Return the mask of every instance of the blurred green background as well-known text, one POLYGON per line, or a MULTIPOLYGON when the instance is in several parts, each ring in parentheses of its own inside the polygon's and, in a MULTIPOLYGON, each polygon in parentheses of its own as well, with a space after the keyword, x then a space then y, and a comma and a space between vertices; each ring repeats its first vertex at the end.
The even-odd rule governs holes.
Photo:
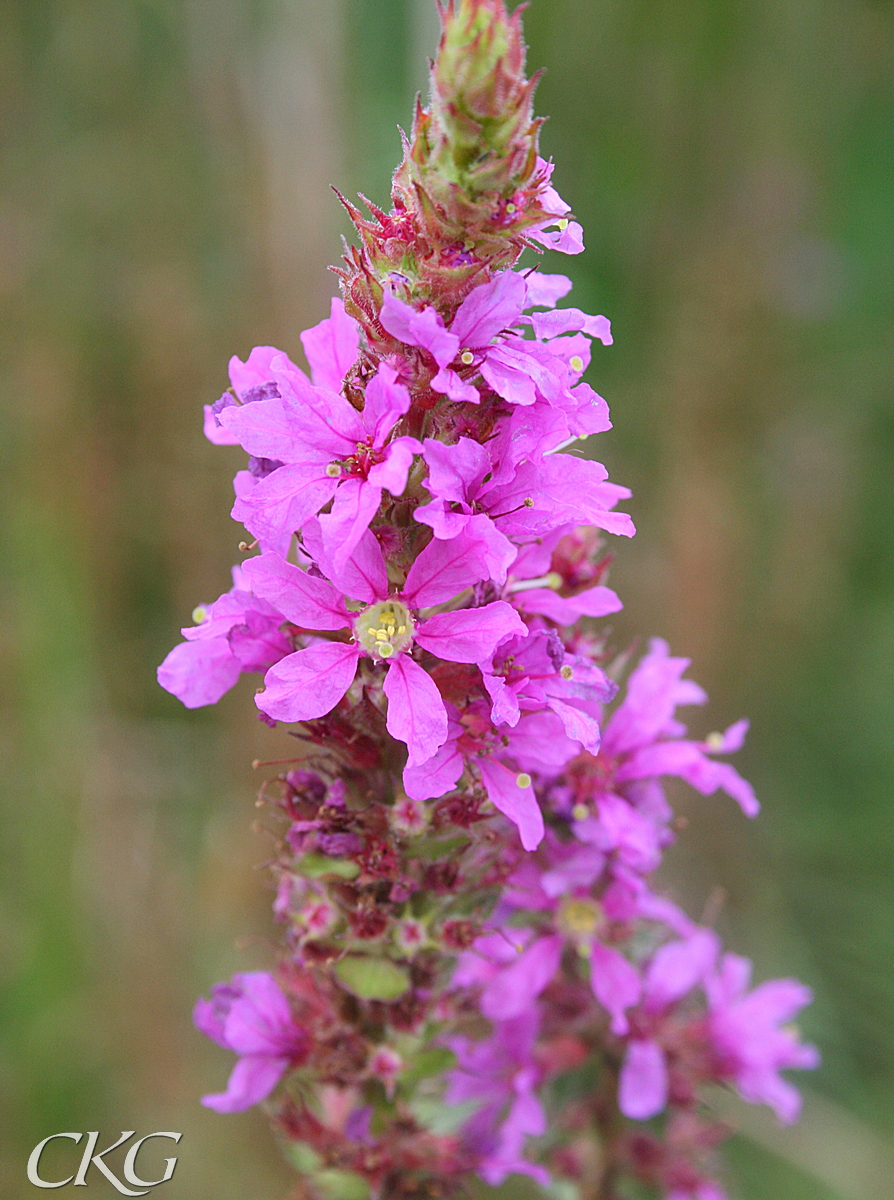
MULTIPOLYGON (((228 520, 231 476, 242 456, 203 441, 199 409, 224 389, 228 356, 270 342, 300 358, 299 330, 325 316, 344 224, 328 184, 382 201, 435 33, 434 0, 2 0, 0 4, 0 375, 3 500, 0 611, 3 884, 0 893, 0 1195, 16 1200, 34 1195, 23 1166, 36 1141, 59 1130, 182 1130, 178 1167, 165 1200, 280 1200, 291 1181, 257 1112, 224 1118, 199 1107, 196 1097, 223 1084, 230 1061, 191 1030, 193 997, 230 971, 269 964, 272 938, 263 836, 253 836, 254 756, 276 758, 288 740, 255 722, 248 679, 215 710, 188 713, 156 686, 154 671, 196 603, 224 591, 241 531, 228 520)), ((749 826, 729 801, 679 798, 690 827, 668 858, 664 885, 699 913, 707 907, 733 948, 756 957, 758 975, 797 973, 817 991, 802 1028, 824 1050, 801 1128, 788 1134, 751 1115, 729 1150, 729 1191, 734 1200, 883 1200, 894 1196, 894 472, 892 270, 894 259, 894 13, 884 0, 534 0, 526 16, 531 67, 546 67, 538 104, 558 186, 586 227, 588 254, 544 265, 574 275, 576 304, 613 317, 616 345, 597 354, 589 378, 609 400, 617 427, 597 448, 616 480, 633 486, 638 538, 619 547, 613 581, 627 603, 616 638, 660 634, 688 656, 713 705, 692 719, 699 734, 750 714, 754 729, 741 763, 765 803, 761 820, 749 826)), ((118 1194, 98 1176, 89 1185, 101 1196, 118 1194)))

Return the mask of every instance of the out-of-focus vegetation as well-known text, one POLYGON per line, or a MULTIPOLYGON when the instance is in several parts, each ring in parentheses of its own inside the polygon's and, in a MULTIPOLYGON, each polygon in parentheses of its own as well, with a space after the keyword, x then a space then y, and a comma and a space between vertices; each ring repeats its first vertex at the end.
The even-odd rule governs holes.
MULTIPOLYGON (((223 1118, 197 1106, 197 1095, 220 1086, 230 1063, 190 1029, 193 996, 230 972, 269 963, 272 938, 262 836, 252 837, 253 757, 279 757, 289 740, 253 722, 250 680, 212 712, 188 713, 155 686, 154 671, 196 602, 224 590, 241 532, 226 517, 238 452, 210 448, 200 434, 200 406, 223 390, 227 357, 264 341, 299 355, 298 331, 323 316, 344 226, 328 183, 383 200, 434 28, 433 0, 7 0, 0 10, 0 392, 3 404, 0 629, 3 819, 0 942, 0 1194, 30 1197, 23 1164, 36 1141, 59 1130, 183 1130, 170 1200, 277 1200, 290 1182, 259 1114, 223 1118)), ((598 448, 616 480, 632 485, 639 537, 619 548, 613 580, 627 602, 616 636, 666 635, 712 694, 711 712, 692 719, 701 733, 749 713, 754 729, 742 763, 766 804, 753 827, 726 800, 679 799, 690 828, 669 857, 665 885, 700 912, 706 905, 734 949, 754 955, 760 974, 798 973, 818 994, 803 1027, 826 1055, 802 1129, 785 1137, 758 1123, 731 1146, 729 1194, 741 1200, 880 1200, 890 1194, 894 1112, 894 520, 894 378, 890 273, 894 257, 894 13, 883 0, 535 0, 526 17, 532 65, 548 68, 538 96, 558 185, 586 227, 588 254, 548 264, 575 276, 575 303, 613 317, 616 345, 597 354, 590 378, 609 400, 617 427, 598 448)))

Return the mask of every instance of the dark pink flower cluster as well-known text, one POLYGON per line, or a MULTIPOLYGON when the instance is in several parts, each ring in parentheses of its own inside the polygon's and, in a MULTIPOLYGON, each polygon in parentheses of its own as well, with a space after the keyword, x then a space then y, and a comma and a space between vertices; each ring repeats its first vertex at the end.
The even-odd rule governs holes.
POLYGON ((705 1084, 725 1084, 793 1121, 799 1098, 780 1070, 816 1065, 816 1053, 786 1025, 810 994, 788 979, 749 988, 749 967, 649 884, 675 828, 660 780, 675 775, 706 796, 723 790, 752 818, 759 808, 751 787, 723 757, 742 746, 746 722, 700 741, 687 738, 676 709, 707 699, 659 640, 630 672, 622 698, 602 619, 619 610, 600 536, 634 534, 618 503, 629 495, 579 443, 610 428, 607 405, 583 379, 595 342, 611 345, 609 321, 559 304, 572 288, 567 277, 516 266, 525 245, 577 254, 583 237, 551 183, 552 166, 538 157, 518 14, 510 18, 501 0, 459 0, 444 7, 431 110, 419 110, 395 183, 393 212, 354 218, 362 238, 341 272, 345 301, 333 300, 330 317, 301 335, 310 375, 270 346, 230 362, 231 389, 204 411, 207 438, 246 451, 232 514, 255 539, 225 595, 200 609, 158 671, 161 684, 191 708, 216 702, 244 672, 264 673, 255 703, 268 725, 289 724, 301 747, 294 762, 263 795, 275 840, 276 916, 286 927, 279 972, 238 975, 196 1006, 196 1025, 238 1057, 226 1091, 203 1102, 227 1113, 269 1098, 276 1126, 302 1172, 307 1196, 450 1197, 472 1170, 494 1185, 513 1172, 581 1181, 596 1169, 592 1193, 608 1199, 624 1172, 669 1200, 722 1200, 709 1155, 719 1135, 701 1100, 705 1084))

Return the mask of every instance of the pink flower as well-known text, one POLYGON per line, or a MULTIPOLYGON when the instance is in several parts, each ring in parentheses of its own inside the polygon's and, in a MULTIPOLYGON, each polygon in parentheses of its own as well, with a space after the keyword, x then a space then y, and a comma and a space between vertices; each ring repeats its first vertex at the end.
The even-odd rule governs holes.
POLYGON ((286 618, 268 602, 251 593, 240 567, 235 567, 233 573, 235 587, 208 607, 200 606, 194 611, 198 624, 182 629, 187 641, 172 649, 158 669, 157 675, 160 685, 179 698, 188 709, 215 703, 233 686, 243 672, 263 671, 293 651, 293 645, 281 630, 286 618))
MULTIPOLYGON (((410 653, 415 644, 444 661, 468 663, 487 662, 500 640, 525 628, 517 614, 505 601, 421 618, 418 611, 442 604, 485 575, 479 543, 463 537, 446 544, 434 541, 419 554, 400 593, 391 594, 383 555, 374 536, 365 530, 353 555, 341 571, 328 559, 326 565, 340 585, 311 575, 271 552, 247 561, 244 568, 256 594, 276 603, 290 621, 305 629, 326 631, 351 630, 352 642, 320 641, 283 659, 265 677, 265 691, 257 697, 258 707, 273 719, 292 722, 310 720, 329 713, 349 689, 362 655, 387 666, 383 689, 388 700, 387 727, 391 734, 408 745, 410 767, 428 761, 448 738, 447 713, 435 683, 410 653), (348 610, 347 596, 363 605, 360 611, 348 610)), ((316 547, 317 555, 325 554, 325 546, 316 547)))
POLYGON ((212 990, 212 1000, 198 999, 192 1017, 199 1031, 239 1056, 224 1093, 203 1096, 202 1103, 220 1113, 240 1112, 265 1099, 274 1089, 288 1068, 305 1058, 309 1045, 309 1037, 294 1021, 287 1000, 271 975, 265 972, 235 974, 230 984, 218 984, 212 990))
POLYGON ((567 737, 559 717, 548 711, 523 715, 515 727, 509 730, 492 724, 488 706, 476 701, 471 703, 461 715, 452 705, 447 705, 448 721, 447 737, 435 755, 421 766, 410 763, 404 771, 403 780, 408 796, 419 801, 443 796, 454 788, 468 766, 479 777, 493 805, 517 826, 523 847, 530 851, 538 846, 544 835, 543 818, 533 786, 531 771, 555 775, 579 750, 579 744, 567 737))
POLYGON ((410 409, 409 391, 396 382, 396 372, 384 362, 366 388, 364 410, 359 414, 345 397, 312 385, 302 373, 284 358, 275 358, 272 365, 279 396, 259 403, 224 409, 219 419, 249 453, 283 464, 239 495, 231 515, 242 522, 256 537, 274 541, 299 530, 331 500, 332 510, 321 518, 324 541, 338 565, 344 565, 378 509, 384 488, 397 497, 403 493, 414 454, 422 451, 415 438, 391 436, 396 423, 410 409))
POLYGON ((789 1124, 798 1119, 801 1102, 798 1091, 778 1074, 787 1068, 811 1069, 820 1063, 816 1047, 800 1042, 796 1031, 785 1026, 799 1010, 812 1000, 811 990, 793 979, 768 981, 747 992, 752 965, 742 957, 727 953, 722 959, 718 971, 707 980, 706 987, 710 1011, 708 1028, 720 1075, 734 1081, 743 1097, 750 1102, 769 1104, 783 1123, 789 1124))
POLYGON ((552 533, 556 529, 583 521, 620 536, 633 536, 634 527, 628 514, 611 512, 620 500, 630 496, 629 489, 608 482, 606 469, 597 462, 565 455, 541 455, 528 446, 519 447, 517 455, 495 441, 486 447, 464 437, 454 444, 450 445, 427 438, 422 451, 430 472, 426 486, 433 498, 431 503, 416 508, 415 519, 430 526, 438 539, 447 540, 470 525, 487 528, 499 568, 492 576, 498 583, 506 580, 506 561, 503 554, 509 538, 527 539, 552 533))
POLYGON ((674 717, 678 705, 705 703, 707 696, 696 683, 681 678, 689 663, 688 659, 670 657, 667 642, 654 638, 647 653, 630 677, 625 697, 604 728, 601 754, 607 759, 617 759, 613 777, 616 785, 651 779, 663 775, 677 775, 706 796, 721 788, 737 800, 746 815, 755 817, 760 807, 752 788, 729 764, 715 762, 708 755, 734 752, 742 745, 748 726, 746 721, 737 722, 724 733, 701 743, 684 740, 685 728, 674 717))
MULTIPOLYGON (((238 399, 238 404, 247 404, 263 400, 275 398, 279 395, 271 365, 274 358, 285 358, 282 352, 272 347, 260 346, 253 349, 244 364, 236 355, 232 356, 229 363, 229 375, 233 391, 238 399)), ((226 408, 237 406, 237 401, 230 392, 225 392, 213 405, 204 405, 204 433, 210 442, 220 445, 238 445, 236 437, 221 424, 220 415, 226 408)), ((294 370, 299 370, 291 364, 294 370)))
POLYGON ((498 1186, 511 1173, 527 1174, 546 1186, 550 1178, 545 1169, 524 1159, 523 1152, 526 1139, 546 1132, 546 1116, 535 1091, 541 1074, 533 1055, 540 1019, 535 1009, 529 1008, 513 1018, 495 1021, 491 1037, 478 1041, 461 1038, 450 1039, 449 1045, 457 1056, 457 1066, 450 1074, 445 1101, 451 1105, 476 1100, 483 1104, 463 1129, 464 1142, 480 1157, 479 1173, 490 1186, 498 1186))

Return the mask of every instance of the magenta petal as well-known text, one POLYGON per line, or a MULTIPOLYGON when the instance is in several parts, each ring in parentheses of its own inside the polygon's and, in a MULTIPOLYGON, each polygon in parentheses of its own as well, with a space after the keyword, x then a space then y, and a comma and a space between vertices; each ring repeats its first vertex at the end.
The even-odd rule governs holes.
POLYGON ((457 355, 459 348, 458 339, 444 328, 443 322, 433 307, 428 306, 419 312, 386 291, 383 298, 379 319, 386 330, 403 343, 427 350, 435 360, 439 367, 446 367, 457 355))
POLYGON ((568 737, 581 743, 584 748, 593 754, 598 753, 601 735, 599 724, 591 715, 554 696, 549 696, 546 704, 561 720, 568 737))
POLYGON ((201 1104, 219 1113, 230 1113, 244 1111, 263 1100, 274 1090, 288 1067, 289 1059, 285 1057, 273 1058, 262 1055, 253 1055, 240 1058, 232 1070, 225 1093, 202 1096, 201 1104))
POLYGON ((372 481, 350 478, 341 484, 336 493, 329 513, 320 515, 319 522, 325 548, 336 571, 343 569, 361 540, 378 508, 381 500, 381 487, 375 486, 372 481))
POLYGON ((501 764, 481 758, 477 764, 490 799, 494 806, 517 826, 523 847, 527 850, 536 849, 544 835, 543 817, 533 787, 529 784, 520 787, 517 775, 501 764))
POLYGON ((481 996, 481 1010, 490 1020, 502 1020, 516 1017, 532 1006, 534 1001, 553 979, 559 967, 564 939, 559 934, 536 939, 508 966, 499 971, 485 987, 481 996))
POLYGON ((454 371, 448 368, 441 368, 431 381, 432 390, 444 395, 449 399, 457 403, 480 403, 480 394, 474 386, 463 381, 461 377, 454 371))
POLYGON ((496 335, 516 322, 521 314, 526 301, 526 286, 524 278, 516 272, 504 271, 492 280, 473 289, 459 307, 450 329, 457 338, 461 347, 477 348, 487 346, 496 335))
POLYGON ((403 774, 404 787, 408 796, 412 799, 419 801, 438 798, 444 795, 454 787, 459 780, 464 770, 464 760, 458 748, 455 738, 449 738, 432 757, 419 766, 405 768, 403 774))
POLYGON ((386 723, 388 731, 394 737, 406 743, 408 748, 408 767, 418 766, 430 759, 445 742, 448 734, 447 715, 442 698, 431 676, 407 655, 401 654, 390 663, 383 687, 389 702, 386 723))
POLYGON ((409 410, 411 402, 410 394, 406 387, 397 382, 397 370, 386 363, 381 362, 376 374, 366 386, 364 405, 361 419, 375 446, 381 446, 397 421, 409 410))
POLYGON ((659 1114, 666 1107, 668 1094, 668 1073, 664 1052, 658 1044, 650 1040, 633 1040, 629 1044, 620 1075, 618 1102, 623 1114, 632 1120, 647 1120, 659 1114))
POLYGON ((225 1037, 224 1017, 221 1012, 219 1006, 201 996, 196 1002, 192 1014, 193 1024, 197 1030, 227 1050, 231 1048, 225 1037))
POLYGON ((286 722, 309 720, 326 715, 341 699, 353 681, 360 652, 356 646, 337 643, 318 643, 284 658, 267 672, 265 679, 265 691, 256 697, 256 705, 271 718, 286 722))
POLYGON ((569 293, 572 288, 572 281, 567 277, 561 274, 546 274, 535 271, 526 277, 526 294, 525 307, 540 307, 553 308, 557 302, 569 293))
POLYGON ((191 709, 215 703, 235 684, 241 673, 240 661, 233 655, 226 636, 182 643, 172 649, 158 668, 157 675, 159 684, 191 709))
POLYGON ((238 974, 235 978, 241 993, 232 1000, 225 1022, 225 1038, 230 1049, 241 1055, 256 1055, 263 1054, 276 1057, 297 1048, 304 1036, 294 1023, 288 1001, 270 972, 256 971, 238 974))
POLYGON ((591 969, 591 984, 597 1000, 610 1014, 612 1032, 619 1036, 626 1034, 629 1024, 624 1011, 639 1001, 642 989, 639 971, 618 951, 595 940, 592 946, 591 969))
POLYGON ((356 360, 359 348, 359 325, 345 313, 343 301, 339 298, 332 298, 331 316, 304 332, 300 336, 311 370, 314 384, 337 393, 341 391, 344 378, 356 360))
POLYGON ((415 640, 426 649, 445 661, 464 663, 485 663, 491 658, 496 647, 504 638, 514 634, 525 634, 528 628, 510 605, 501 600, 482 607, 434 615, 418 627, 415 640))
POLYGON ((290 621, 301 627, 312 630, 335 630, 349 627, 350 621, 342 594, 327 580, 311 576, 274 553, 266 553, 245 561, 243 569, 254 593, 273 604, 290 621))
POLYGON ((716 962, 719 951, 719 939, 710 929, 698 929, 690 938, 671 942, 661 947, 653 957, 646 973, 645 993, 648 1006, 658 1008, 672 1003, 686 995, 692 988, 703 981, 716 962))
POLYGON ((430 471, 426 486, 433 496, 446 501, 464 503, 476 494, 484 477, 491 469, 491 462, 486 448, 469 438, 461 437, 455 444, 447 445, 435 439, 427 438, 423 444, 423 455, 430 471))
POLYGON ((349 597, 369 605, 385 598, 388 593, 387 572, 382 551, 374 534, 367 529, 361 536, 350 558, 338 567, 324 544, 319 519, 313 519, 306 524, 302 532, 303 540, 307 550, 328 578, 349 597))
POLYGON ((422 446, 415 438, 403 437, 391 442, 387 448, 384 460, 370 468, 367 477, 369 484, 381 489, 385 488, 396 498, 402 495, 406 487, 408 473, 413 461, 414 455, 421 452, 422 446))
POLYGON ((484 555, 485 548, 478 539, 464 531, 460 535, 446 542, 437 539, 430 542, 416 559, 408 574, 403 594, 413 607, 424 608, 440 604, 451 599, 466 587, 487 577, 488 571, 484 555))
MULTIPOLYGON (((234 434, 222 426, 211 405, 203 405, 203 431, 206 438, 215 445, 239 445, 238 440, 234 434)), ((232 398, 228 393, 224 395, 232 402, 232 398)))
POLYGON ((281 534, 296 532, 331 499, 338 485, 336 480, 328 477, 321 471, 315 476, 304 464, 285 465, 257 482, 250 492, 240 495, 233 506, 232 513, 234 520, 241 521, 258 538, 274 538, 281 534))
POLYGON ((603 316, 591 316, 574 307, 543 313, 534 314, 531 319, 535 335, 538 339, 549 338, 568 333, 580 331, 591 337, 595 337, 607 346, 612 345, 612 340, 609 320, 603 316))
POLYGON ((269 382, 275 377, 272 364, 275 359, 285 357, 281 350, 268 346, 257 346, 252 349, 244 364, 235 354, 230 358, 228 366, 229 379, 235 392, 242 399, 249 390, 269 382))

